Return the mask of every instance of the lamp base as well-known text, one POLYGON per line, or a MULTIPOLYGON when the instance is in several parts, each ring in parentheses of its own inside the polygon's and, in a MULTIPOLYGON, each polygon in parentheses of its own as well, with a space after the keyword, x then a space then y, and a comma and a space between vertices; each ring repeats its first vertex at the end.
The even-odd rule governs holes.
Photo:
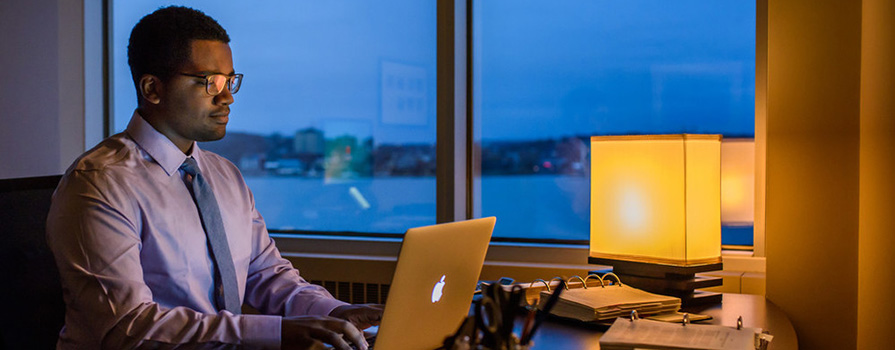
POLYGON ((598 270, 589 272, 601 275, 608 272, 612 272, 618 276, 623 284, 627 284, 636 288, 659 294, 675 296, 681 298, 682 306, 689 306, 721 302, 721 294, 696 289, 723 285, 723 280, 719 277, 696 276, 696 273, 723 270, 723 264, 719 262, 682 266, 639 262, 599 257, 590 257, 588 261, 592 264, 611 265, 612 269, 598 270))

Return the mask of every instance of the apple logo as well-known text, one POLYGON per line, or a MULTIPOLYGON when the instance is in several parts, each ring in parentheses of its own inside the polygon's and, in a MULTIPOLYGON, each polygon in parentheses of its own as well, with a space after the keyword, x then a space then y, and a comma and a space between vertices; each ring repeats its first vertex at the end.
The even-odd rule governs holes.
POLYGON ((443 293, 443 289, 445 284, 445 275, 442 275, 441 280, 435 284, 434 289, 433 287, 431 298, 432 303, 434 303, 438 302, 441 298, 443 293))

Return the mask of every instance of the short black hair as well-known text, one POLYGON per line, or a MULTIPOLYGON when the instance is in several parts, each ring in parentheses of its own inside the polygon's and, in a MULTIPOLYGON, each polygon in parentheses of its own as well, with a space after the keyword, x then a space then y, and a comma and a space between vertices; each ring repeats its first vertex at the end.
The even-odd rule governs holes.
POLYGON ((217 21, 200 11, 190 8, 178 6, 171 6, 161 8, 142 18, 133 28, 130 35, 128 47, 128 62, 135 85, 143 74, 154 75, 165 81, 173 76, 180 67, 190 59, 191 51, 191 41, 196 40, 212 40, 229 43, 230 39, 225 29, 219 25, 217 21))

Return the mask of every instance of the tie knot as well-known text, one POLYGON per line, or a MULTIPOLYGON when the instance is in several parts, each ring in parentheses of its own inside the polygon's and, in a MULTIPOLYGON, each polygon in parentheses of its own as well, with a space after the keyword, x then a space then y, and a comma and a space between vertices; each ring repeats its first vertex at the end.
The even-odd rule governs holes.
POLYGON ((195 159, 191 157, 188 157, 181 166, 180 168, 182 169, 188 174, 192 176, 197 176, 195 175, 199 173, 199 171, 198 165, 195 159))

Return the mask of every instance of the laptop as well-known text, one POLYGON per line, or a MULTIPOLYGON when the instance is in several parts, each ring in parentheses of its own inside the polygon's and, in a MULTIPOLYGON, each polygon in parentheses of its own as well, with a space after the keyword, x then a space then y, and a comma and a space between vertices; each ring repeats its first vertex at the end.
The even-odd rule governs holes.
POLYGON ((494 216, 485 218, 412 228, 405 233, 381 322, 373 346, 379 350, 402 349, 432 349, 440 347, 446 337, 455 333, 462 321, 468 314, 473 296, 481 271, 496 219, 494 216))

